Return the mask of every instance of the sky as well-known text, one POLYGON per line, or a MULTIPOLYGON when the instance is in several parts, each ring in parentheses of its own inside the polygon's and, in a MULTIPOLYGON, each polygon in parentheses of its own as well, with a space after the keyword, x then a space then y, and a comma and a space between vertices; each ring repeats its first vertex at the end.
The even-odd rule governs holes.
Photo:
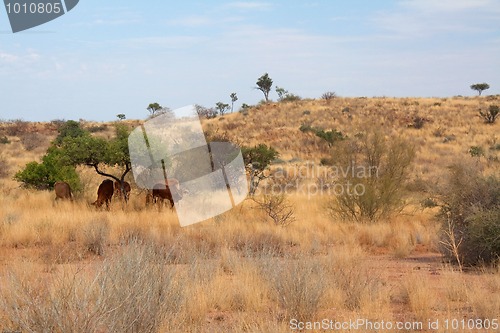
POLYGON ((266 72, 275 81, 269 98, 276 100, 275 86, 279 86, 302 98, 319 98, 324 92, 331 91, 342 97, 380 96, 395 97, 431 97, 472 96, 478 93, 470 89, 470 84, 486 82, 492 87, 482 94, 500 94, 500 0, 397 0, 253 1, 171 1, 81 0, 73 10, 46 24, 15 34, 11 31, 5 7, 0 7, 0 120, 50 121, 56 119, 82 119, 100 121, 116 120, 116 114, 125 114, 128 119, 146 119, 148 103, 156 102, 173 110, 193 103, 212 108, 218 102, 231 103, 230 94, 237 93, 236 111, 243 103, 253 105, 263 100, 263 94, 255 88, 257 79, 266 72))

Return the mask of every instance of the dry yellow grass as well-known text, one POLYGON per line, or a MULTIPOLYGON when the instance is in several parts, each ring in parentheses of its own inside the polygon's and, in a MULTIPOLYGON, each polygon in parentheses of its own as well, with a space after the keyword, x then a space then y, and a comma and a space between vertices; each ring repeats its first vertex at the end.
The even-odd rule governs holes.
MULTIPOLYGON (((78 169, 85 189, 73 202, 54 202, 54 193, 21 189, 11 176, 29 161, 40 159, 47 147, 25 150, 20 135, 8 135, 5 124, 0 125, 0 138, 5 132, 11 143, 0 145, 0 155, 8 165, 7 174, 0 182, 0 330, 74 332, 213 332, 291 332, 290 320, 317 321, 329 319, 339 322, 366 318, 372 321, 401 322, 419 321, 426 325, 429 320, 474 319, 499 319, 500 270, 458 272, 442 263, 437 251, 439 226, 434 218, 435 210, 421 210, 418 203, 425 194, 421 186, 440 180, 450 162, 458 159, 475 161, 467 152, 471 145, 483 146, 487 156, 482 159, 488 172, 498 172, 498 150, 488 149, 497 144, 498 124, 486 125, 477 117, 478 105, 499 103, 485 98, 413 99, 375 98, 337 98, 330 101, 315 100, 260 106, 246 114, 234 114, 204 122, 204 128, 218 128, 245 145, 265 142, 280 151, 283 164, 278 166, 292 171, 313 161, 318 169, 319 159, 329 155, 328 147, 312 134, 298 131, 302 122, 327 129, 334 128, 352 136, 370 124, 381 124, 388 135, 398 134, 412 139, 418 148, 413 180, 414 196, 403 213, 374 224, 343 223, 332 218, 325 209, 330 197, 294 191, 288 196, 296 221, 286 227, 274 226, 253 201, 248 200, 235 209, 203 223, 181 229, 171 210, 145 206, 145 194, 134 188, 127 207, 114 200, 110 211, 100 211, 89 205, 101 180, 91 169, 78 169), (416 114, 428 120, 421 129, 407 128, 416 114), (455 140, 442 142, 453 135, 455 140)), ((29 124, 30 130, 46 135, 46 146, 56 134, 50 123, 29 124)), ((293 182, 299 179, 302 185, 316 184, 317 174, 279 181, 293 182)), ((97 133, 105 137, 112 135, 109 124, 97 133)), ((100 127, 99 123, 85 123, 86 127, 100 127)), ((446 332, 442 325, 436 332, 446 332)))

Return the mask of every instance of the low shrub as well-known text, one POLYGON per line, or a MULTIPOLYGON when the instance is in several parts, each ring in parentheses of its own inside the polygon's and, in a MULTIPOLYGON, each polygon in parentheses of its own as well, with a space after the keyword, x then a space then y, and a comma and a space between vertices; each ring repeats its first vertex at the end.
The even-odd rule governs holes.
POLYGON ((480 116, 484 119, 485 122, 489 124, 493 124, 500 113, 500 109, 498 105, 490 105, 487 111, 484 111, 480 110, 479 112, 480 116))
POLYGON ((46 137, 40 134, 36 133, 27 133, 23 135, 22 134, 20 142, 27 151, 31 151, 37 148, 45 145, 47 141, 46 137))
POLYGON ((336 161, 336 165, 332 166, 332 170, 340 177, 336 193, 329 207, 331 213, 344 219, 353 219, 359 222, 366 221, 374 221, 400 211, 405 205, 403 198, 409 176, 410 166, 415 156, 414 146, 406 139, 395 137, 391 138, 385 137, 379 130, 374 130, 343 142, 335 148, 332 155, 336 161))
POLYGON ((4 135, 0 137, 0 144, 9 144, 10 142, 10 140, 4 135))
POLYGON ((327 275, 321 263, 316 259, 306 259, 277 261, 274 259, 270 259, 263 262, 261 270, 263 275, 268 282, 274 297, 285 311, 287 318, 294 318, 301 321, 312 320, 319 309, 321 301, 327 287, 326 278, 327 275))
POLYGON ((500 211, 500 179, 496 176, 483 176, 475 164, 471 165, 455 164, 450 169, 450 173, 446 182, 437 190, 441 200, 441 210, 438 216, 443 223, 443 232, 441 236, 441 250, 450 261, 467 266, 481 264, 493 264, 500 256, 500 211))
POLYGON ((321 97, 322 99, 329 100, 333 99, 337 97, 337 94, 336 93, 332 91, 328 91, 328 92, 323 93, 321 97))
POLYGON ((7 159, 7 158, 2 155, 0 155, 0 179, 5 178, 8 176, 9 172, 9 165, 10 165, 7 159))

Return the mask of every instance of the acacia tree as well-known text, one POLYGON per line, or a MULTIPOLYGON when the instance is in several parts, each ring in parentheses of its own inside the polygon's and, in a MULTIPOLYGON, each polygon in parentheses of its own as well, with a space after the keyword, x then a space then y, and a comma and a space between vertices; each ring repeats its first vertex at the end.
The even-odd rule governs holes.
POLYGON ((261 180, 266 178, 266 171, 273 160, 277 158, 279 154, 275 149, 264 144, 260 144, 253 147, 246 147, 244 146, 241 148, 242 154, 247 171, 250 176, 250 186, 249 193, 253 197, 261 180))
POLYGON ((201 105, 195 104, 195 108, 196 112, 199 117, 204 117, 208 119, 214 118, 217 117, 217 110, 214 108, 208 108, 201 105))
POLYGON ((164 107, 159 104, 160 103, 154 102, 156 103, 150 103, 146 109, 150 114, 149 118, 153 118, 163 114, 167 113, 171 111, 168 107, 164 107))
POLYGON ((232 93, 230 94, 231 102, 231 114, 233 111, 234 105, 234 101, 235 103, 238 99, 238 98, 236 93, 232 93))
MULTIPOLYGON (((65 164, 75 166, 82 165, 94 168, 97 174, 106 177, 111 178, 119 182, 121 186, 122 193, 126 193, 124 190, 124 178, 131 169, 131 164, 128 146, 128 140, 129 130, 124 124, 116 124, 116 137, 108 141, 102 138, 91 136, 88 132, 84 135, 77 137, 69 137, 64 139, 61 146, 64 156, 64 160, 65 164), (103 171, 102 166, 108 166, 118 168, 121 173, 119 176, 103 171)), ((124 195, 125 202, 129 199, 124 195)))
POLYGON ((256 83, 257 85, 256 89, 257 89, 263 92, 265 98, 266 104, 269 100, 269 93, 272 87, 273 81, 269 76, 267 72, 260 77, 258 79, 256 83))
POLYGON ((276 92, 278 95, 278 99, 279 101, 283 101, 285 99, 289 92, 285 89, 281 87, 276 86, 276 92))
POLYGON ((469 87, 473 90, 479 91, 478 92, 479 96, 481 96, 482 91, 486 90, 490 88, 489 84, 485 83, 477 83, 479 84, 474 84, 469 87))
POLYGON ((224 116, 229 108, 229 105, 225 103, 221 102, 217 102, 216 104, 216 108, 221 116, 224 116))

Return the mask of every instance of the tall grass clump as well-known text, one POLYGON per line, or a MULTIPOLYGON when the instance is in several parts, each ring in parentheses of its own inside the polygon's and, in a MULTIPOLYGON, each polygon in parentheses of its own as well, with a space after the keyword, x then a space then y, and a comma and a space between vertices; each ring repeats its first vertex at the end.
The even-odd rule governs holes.
POLYGON ((306 258, 302 258, 298 260, 280 260, 270 259, 262 261, 262 274, 268 282, 276 300, 285 311, 287 317, 303 321, 313 319, 319 308, 323 294, 327 286, 325 277, 326 275, 323 267, 318 259, 306 258))
POLYGON ((158 332, 166 317, 174 314, 178 311, 176 306, 182 298, 182 294, 174 283, 175 270, 164 267, 162 257, 150 247, 137 244, 129 244, 121 253, 106 259, 93 270, 82 267, 73 269, 69 268, 49 278, 30 273, 34 268, 20 267, 16 270, 12 270, 0 286, 0 313, 4 313, 4 328, 10 331, 37 332, 158 332))

